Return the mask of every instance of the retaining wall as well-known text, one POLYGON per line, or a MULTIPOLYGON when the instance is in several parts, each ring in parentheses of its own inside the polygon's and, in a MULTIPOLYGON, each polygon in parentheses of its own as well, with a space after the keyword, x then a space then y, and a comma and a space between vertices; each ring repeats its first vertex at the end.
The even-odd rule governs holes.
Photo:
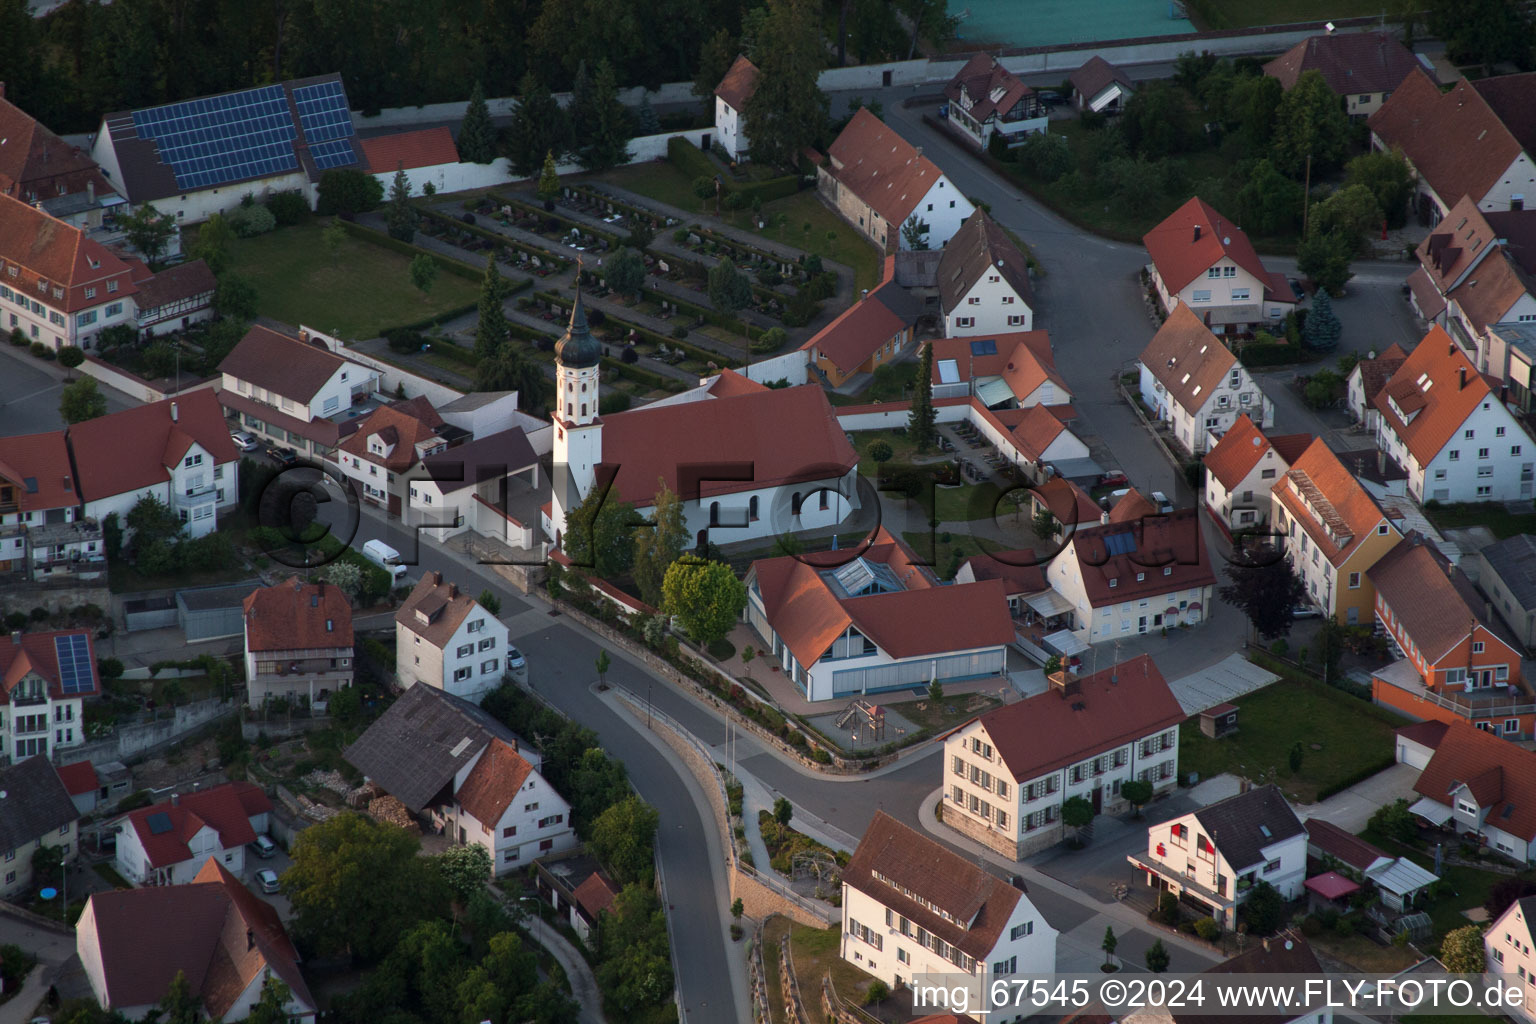
POLYGON ((89 760, 94 764, 121 761, 149 753, 174 742, 210 723, 235 713, 240 707, 239 703, 209 699, 176 707, 172 717, 120 726, 108 737, 71 748, 69 753, 72 760, 89 760))
POLYGON ((55 614, 65 608, 92 603, 105 610, 112 608, 111 595, 107 586, 68 586, 46 585, 19 582, 14 584, 7 583, 0 593, 0 605, 9 610, 18 610, 28 612, 37 607, 42 607, 55 614))

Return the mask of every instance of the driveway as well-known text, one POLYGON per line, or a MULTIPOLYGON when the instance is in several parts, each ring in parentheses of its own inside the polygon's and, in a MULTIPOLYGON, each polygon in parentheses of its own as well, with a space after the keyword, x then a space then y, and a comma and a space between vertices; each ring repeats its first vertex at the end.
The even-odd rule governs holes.
POLYGON ((259 857, 247 847, 242 879, 253 893, 276 909, 281 920, 286 923, 292 917, 292 909, 288 897, 281 893, 264 894, 256 876, 260 870, 271 870, 280 878, 293 863, 287 853, 280 848, 271 857, 264 859, 259 857))
POLYGON ((1320 818, 1354 833, 1361 832, 1377 809, 1400 798, 1415 799, 1413 787, 1422 772, 1406 764, 1398 763, 1316 804, 1294 806, 1301 818, 1320 818))

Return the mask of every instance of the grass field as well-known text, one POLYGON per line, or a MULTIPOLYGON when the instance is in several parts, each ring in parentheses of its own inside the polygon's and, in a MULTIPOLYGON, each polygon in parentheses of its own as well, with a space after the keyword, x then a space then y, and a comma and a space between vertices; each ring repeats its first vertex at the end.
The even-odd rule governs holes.
POLYGON ((1324 684, 1284 679, 1234 702, 1240 708, 1237 733, 1215 741, 1203 735, 1193 719, 1180 728, 1180 769, 1197 772, 1203 779, 1227 771, 1258 781, 1271 777, 1294 801, 1314 803, 1320 791, 1370 766, 1392 761, 1394 745, 1393 729, 1408 721, 1324 684), (1299 742, 1304 748, 1300 770, 1292 774, 1288 761, 1291 750, 1299 742))
POLYGON ((255 238, 234 240, 230 247, 230 267, 253 286, 258 294, 257 312, 292 325, 304 324, 351 339, 373 338, 390 326, 418 321, 444 311, 474 303, 479 291, 475 282, 441 271, 426 297, 411 284, 406 255, 348 236, 334 264, 321 241, 322 223, 314 219, 306 224, 283 228, 255 238))
MULTIPOLYGON (((881 259, 874 246, 854 228, 818 200, 814 191, 802 191, 796 195, 772 201, 763 206, 761 215, 768 228, 756 229, 750 211, 723 211, 721 220, 745 231, 843 263, 854 270, 856 289, 874 288, 879 282, 881 259), (784 227, 776 227, 780 214, 785 218, 784 227), (834 235, 830 242, 826 236, 829 231, 834 235)), ((656 161, 615 169, 595 178, 695 214, 713 213, 713 201, 700 201, 693 191, 691 181, 670 162, 656 161)))
MULTIPOLYGON (((814 1021, 822 1020, 819 995, 822 977, 830 971, 836 991, 846 1001, 862 1005, 864 993, 875 978, 840 957, 840 928, 835 925, 827 929, 815 929, 792 923, 780 915, 766 922, 763 930, 765 965, 770 976, 776 975, 778 945, 788 940, 797 983, 802 997, 814 1021)), ((771 1009, 782 1008, 782 992, 778 1001, 769 1003, 771 1009)), ((774 1021, 787 1019, 774 1012, 774 1021)), ((770 996, 775 990, 777 985, 770 985, 770 996)))

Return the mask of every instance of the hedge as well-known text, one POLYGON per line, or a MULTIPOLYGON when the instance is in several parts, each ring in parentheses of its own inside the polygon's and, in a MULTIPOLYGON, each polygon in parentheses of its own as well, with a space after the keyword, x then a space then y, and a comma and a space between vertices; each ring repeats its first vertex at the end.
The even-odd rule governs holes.
MULTIPOLYGON (((409 331, 422 332, 440 324, 476 311, 478 307, 478 303, 471 303, 461 306, 446 310, 431 317, 409 323, 389 326, 380 332, 380 336, 386 336, 393 331, 409 331)), ((525 279, 517 290, 524 290, 531 282, 525 279)))
POLYGON ((1324 800, 1369 778, 1393 766, 1396 762, 1395 754, 1384 758, 1375 763, 1364 766, 1318 791, 1316 801, 1324 800))
POLYGON ((523 252, 531 256, 537 256, 542 261, 550 263, 555 272, 562 272, 568 268, 570 261, 548 250, 530 245, 519 240, 481 227, 475 224, 467 224, 450 215, 428 209, 422 209, 419 214, 425 218, 435 220, 463 231, 474 234, 505 247, 523 252))
MULTIPOLYGON (((710 267, 701 261, 685 256, 680 256, 670 252, 658 253, 658 256, 672 264, 680 264, 692 268, 694 275, 706 280, 710 267)), ((778 301, 781 306, 787 303, 789 297, 754 281, 749 282, 755 296, 763 301, 778 301)), ((741 322, 733 318, 725 317, 731 323, 716 323, 717 326, 740 328, 741 322)), ((695 306, 703 314, 712 314, 719 317, 725 316, 712 308, 695 306)), ((670 301, 674 301, 671 296, 666 296, 670 301)))
POLYGON ((1238 353, 1239 361, 1246 367, 1259 367, 1288 365, 1312 361, 1316 358, 1316 354, 1300 346, 1249 342, 1241 347, 1238 353))
POLYGON ((701 150, 684 137, 676 136, 668 141, 668 160, 692 180, 700 177, 721 178, 724 191, 742 195, 749 205, 755 195, 765 204, 774 200, 794 195, 799 191, 800 182, 798 177, 791 175, 750 183, 733 182, 727 175, 722 175, 718 166, 701 150))
POLYGON ((479 281, 483 276, 483 271, 470 265, 416 245, 393 238, 387 234, 368 228, 353 221, 337 218, 335 222, 340 224, 347 233, 360 240, 413 257, 422 254, 430 256, 441 270, 472 281, 479 281))

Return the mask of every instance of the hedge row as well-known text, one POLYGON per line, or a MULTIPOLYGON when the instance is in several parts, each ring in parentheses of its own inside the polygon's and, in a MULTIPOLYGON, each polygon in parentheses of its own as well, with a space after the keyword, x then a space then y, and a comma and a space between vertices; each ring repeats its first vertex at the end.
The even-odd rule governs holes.
POLYGON ((1289 365, 1311 361, 1316 357, 1314 353, 1298 345, 1249 342, 1241 347, 1238 353, 1239 361, 1246 367, 1259 367, 1289 365))
POLYGON ((668 141, 668 160, 692 180, 701 177, 713 178, 721 177, 725 192, 741 195, 748 204, 755 195, 765 204, 774 200, 794 195, 799 191, 800 182, 798 177, 791 175, 750 183, 738 183, 721 174, 719 168, 703 151, 683 137, 674 137, 668 141))
MULTIPOLYGON (((684 341, 672 338, 638 324, 623 319, 614 315, 605 313, 606 319, 627 330, 634 330, 639 337, 655 344, 665 344, 670 347, 680 349, 693 358, 706 363, 712 360, 719 364, 732 358, 702 348, 684 341)), ((552 293, 536 292, 535 298, 541 299, 561 308, 564 313, 569 311, 570 301, 552 293)))
POLYGON ((622 243, 618 235, 557 213, 544 210, 542 207, 512 198, 505 198, 491 193, 490 197, 494 202, 530 213, 540 218, 547 218, 555 220, 578 230, 585 234, 593 235, 604 239, 616 247, 622 243))
POLYGON ((608 204, 632 217, 653 222, 658 226, 665 224, 667 219, 666 215, 634 205, 601 192, 589 186, 575 184, 567 186, 570 191, 584 196, 592 200, 608 204))
MULTIPOLYGON (((413 331, 420 332, 449 321, 476 311, 478 307, 477 303, 471 303, 449 309, 424 319, 403 324, 393 325, 380 331, 380 336, 386 336, 393 331, 413 331)), ((526 288, 531 282, 525 279, 515 290, 520 291, 526 288)))
POLYGON ((556 272, 563 272, 569 265, 570 261, 553 253, 549 250, 530 245, 514 238, 471 224, 467 224, 453 217, 434 210, 421 209, 421 217, 432 219, 470 233, 478 235, 499 245, 538 257, 542 261, 550 263, 556 272))
POLYGON ((734 249, 757 255, 762 260, 777 266, 797 266, 797 261, 792 258, 787 258, 727 236, 715 230, 698 225, 693 225, 690 230, 706 240, 734 249))
POLYGON ((479 269, 431 250, 393 238, 384 232, 380 232, 351 221, 337 218, 336 223, 341 224, 346 232, 359 240, 401 253, 408 256, 427 255, 433 259, 440 269, 459 277, 474 281, 480 280, 483 272, 479 269))
POLYGON ((1363 766, 1346 776, 1319 790, 1316 797, 1317 801, 1324 800, 1369 778, 1393 766, 1396 762, 1396 755, 1389 755, 1374 763, 1363 766))
MULTIPOLYGON (((694 275, 706 280, 710 267, 699 260, 667 252, 658 254, 670 264, 682 264, 692 268, 694 275)), ((671 295, 665 297, 670 301, 679 301, 699 311, 700 315, 722 317, 730 322, 709 321, 720 326, 740 331, 742 323, 735 318, 727 317, 710 307, 695 306, 685 300, 675 300, 671 295)), ((754 294, 761 301, 776 301, 783 305, 787 302, 788 297, 756 282, 748 280, 754 294)))

